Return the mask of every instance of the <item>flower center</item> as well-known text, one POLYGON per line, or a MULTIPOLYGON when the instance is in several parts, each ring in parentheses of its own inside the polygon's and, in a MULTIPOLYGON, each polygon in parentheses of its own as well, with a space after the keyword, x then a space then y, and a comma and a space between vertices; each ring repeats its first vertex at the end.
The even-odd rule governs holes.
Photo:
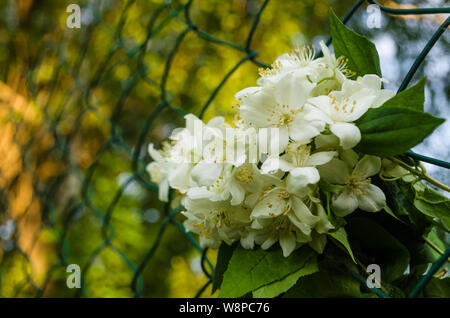
POLYGON ((208 227, 205 226, 206 221, 205 221, 201 223, 197 223, 193 225, 198 228, 198 234, 207 238, 210 238, 211 234, 211 232, 208 227))
POLYGON ((303 166, 306 162, 310 156, 311 150, 311 146, 309 145, 305 145, 297 146, 290 144, 287 147, 286 151, 289 155, 294 165, 299 166, 303 166))
POLYGON ((219 176, 214 183, 209 186, 209 190, 214 191, 217 193, 220 193, 222 189, 225 182, 223 176, 219 176))
POLYGON ((273 225, 273 231, 275 232, 279 232, 286 231, 286 230, 290 231, 292 227, 292 225, 288 218, 289 217, 283 216, 276 218, 273 225))
POLYGON ((285 190, 280 190, 277 194, 278 199, 281 200, 285 200, 289 198, 290 198, 290 193, 285 190))
POLYGON ((293 122, 295 114, 295 110, 290 107, 289 105, 284 105, 286 104, 280 105, 278 102, 276 105, 272 106, 269 113, 269 117, 267 117, 267 121, 271 123, 273 125, 277 127, 286 127, 292 122, 293 122))
POLYGON ((347 68, 348 58, 344 57, 345 56, 340 56, 336 61, 336 69, 338 70, 348 78, 354 76, 356 73, 352 71, 347 68))
POLYGON ((366 191, 369 184, 371 184, 371 178, 366 178, 366 174, 361 172, 355 171, 354 170, 351 176, 346 179, 345 185, 351 189, 356 195, 366 195, 367 193, 366 191))
POLYGON ((263 68, 259 68, 258 71, 259 75, 264 78, 265 77, 267 77, 275 75, 281 70, 281 64, 278 60, 271 65, 271 67, 263 68))
MULTIPOLYGON (((333 108, 333 110, 337 112, 337 113, 342 113, 346 114, 353 113, 356 105, 356 100, 350 100, 348 97, 339 101, 336 100, 336 96, 334 94, 332 97, 331 104, 333 108)), ((343 99, 343 93, 341 96, 342 96, 343 99)))
POLYGON ((247 184, 248 184, 254 181, 252 172, 247 165, 245 165, 238 168, 237 167, 236 178, 241 182, 247 184))
POLYGON ((299 66, 307 66, 314 60, 316 53, 314 45, 312 46, 301 46, 295 49, 295 57, 296 61, 301 65, 299 66))

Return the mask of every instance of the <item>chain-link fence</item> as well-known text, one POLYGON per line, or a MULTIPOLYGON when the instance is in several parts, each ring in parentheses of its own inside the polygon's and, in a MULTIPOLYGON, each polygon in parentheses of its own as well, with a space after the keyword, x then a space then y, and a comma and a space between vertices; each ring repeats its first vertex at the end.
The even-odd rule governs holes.
MULTIPOLYGON (((176 201, 165 204, 157 203, 157 187, 150 182, 145 168, 149 161, 146 151, 148 143, 162 141, 174 126, 183 122, 183 115, 191 111, 202 117, 207 115, 208 111, 225 114, 230 110, 222 107, 229 99, 214 104, 223 88, 237 72, 251 72, 248 83, 254 80, 257 67, 269 67, 259 59, 260 53, 253 48, 255 41, 264 41, 265 33, 256 35, 269 1, 231 1, 227 8, 242 9, 244 13, 233 20, 219 23, 214 16, 202 21, 201 14, 211 13, 213 9, 205 2, 199 12, 196 1, 80 1, 82 29, 53 30, 50 21, 47 29, 33 29, 33 23, 45 24, 50 15, 66 8, 68 2, 10 1, 2 7, 7 17, 1 31, 9 33, 2 38, 1 75, 0 99, 1 137, 0 197, 1 270, 1 296, 69 296, 142 296, 171 295, 157 286, 169 273, 171 255, 187 256, 192 247, 201 255, 199 262, 204 278, 197 280, 201 285, 195 296, 204 295, 212 280, 214 267, 208 256, 209 251, 200 247, 193 236, 185 231, 176 201), (72 290, 65 287, 68 264, 79 264, 82 273, 81 288, 72 290), (234 30, 239 41, 228 41, 230 37, 219 32, 222 24, 235 25, 241 23, 246 25, 234 30), (189 57, 196 63, 195 74, 186 61, 189 57), (210 81, 210 74, 220 74, 220 82, 210 81), (46 6, 45 15, 38 16, 39 6, 46 6), (201 44, 183 46, 194 39, 201 40, 201 44), (183 88, 172 93, 173 81, 183 88), (191 84, 199 77, 204 79, 200 86, 191 84), (208 67, 213 61, 220 69, 208 67), (198 57, 199 49, 207 54, 198 57), (119 295, 111 289, 123 290, 119 295), (26 34, 19 32, 26 25, 26 34), (29 42, 27 36, 39 41, 29 42), (192 95, 199 96, 198 100, 192 100, 192 95), (185 59, 178 58, 181 51, 185 59)), ((376 4, 388 15, 434 15, 450 13, 450 8, 392 9, 371 1, 360 1, 355 3, 342 19, 345 24, 365 5, 376 4)), ((415 60, 400 85, 398 91, 405 89, 431 49, 450 24, 448 18, 443 20, 415 60)), ((410 295, 414 297, 450 256, 448 247, 410 295)), ((325 23, 329 5, 344 9, 348 4, 331 2, 319 8, 312 1, 303 8, 311 15, 307 5, 325 12, 322 20, 303 22, 315 24, 325 23)), ((450 163, 410 152, 411 157, 449 169, 450 163)), ((355 279, 365 282, 364 274, 351 272, 355 279)), ((389 296, 381 290, 373 290, 381 297, 389 296)), ((279 34, 284 30, 270 30, 279 34)))

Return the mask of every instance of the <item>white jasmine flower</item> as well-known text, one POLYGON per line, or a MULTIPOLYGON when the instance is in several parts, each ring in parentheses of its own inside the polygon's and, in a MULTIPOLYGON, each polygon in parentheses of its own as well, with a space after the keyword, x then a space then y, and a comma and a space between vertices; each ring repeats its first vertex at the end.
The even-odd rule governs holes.
POLYGON ((185 229, 198 235, 201 247, 217 248, 221 241, 230 244, 237 241, 247 250, 257 245, 266 250, 278 242, 285 257, 306 243, 319 253, 323 253, 327 240, 327 233, 334 228, 318 195, 320 177, 336 186, 331 198, 331 210, 342 218, 359 208, 371 212, 380 211, 386 204, 386 198, 381 189, 371 183, 370 176, 378 173, 383 165, 383 176, 400 177, 406 172, 390 161, 367 155, 361 158, 352 148, 360 142, 361 134, 355 122, 371 108, 379 107, 395 93, 382 88, 383 78, 370 74, 350 80, 354 73, 346 68, 346 58, 333 55, 322 41, 321 46, 324 56, 316 59, 314 48, 302 47, 277 58, 271 69, 261 71, 256 87, 248 87, 234 95, 239 103, 239 113, 231 126, 221 117, 215 117, 206 124, 192 114, 186 115, 186 127, 173 131, 169 143, 163 143, 162 151, 149 144, 149 152, 153 160, 147 167, 151 180, 159 186, 159 199, 168 201, 169 187, 178 190, 176 199, 185 207, 185 229))
POLYGON ((288 257, 296 248, 305 243, 311 241, 311 236, 305 234, 297 228, 287 216, 283 215, 273 219, 264 219, 255 221, 251 224, 254 228, 254 241, 263 249, 267 249, 277 242, 280 244, 284 257, 288 257))
POLYGON ((186 230, 199 235, 200 245, 203 247, 217 248, 221 240, 230 245, 235 241, 240 239, 242 231, 246 232, 246 227, 250 222, 250 211, 244 207, 228 205, 227 201, 217 202, 213 202, 209 200, 196 200, 184 199, 184 205, 187 211, 181 213, 188 218, 184 223, 186 230))
POLYGON ((367 74, 362 77, 358 77, 356 81, 357 82, 353 82, 353 90, 356 92, 363 89, 369 91, 371 95, 375 97, 370 105, 370 108, 375 108, 379 107, 396 94, 392 91, 387 89, 382 89, 382 81, 387 82, 387 81, 374 74, 367 74))
POLYGON ((265 191, 260 200, 254 208, 251 214, 252 219, 268 219, 275 218, 281 215, 287 216, 305 235, 309 235, 313 226, 319 221, 319 218, 313 215, 307 205, 296 194, 288 192, 287 187, 276 187, 269 190, 265 191))
POLYGON ((234 167, 230 164, 225 165, 210 163, 202 161, 192 169, 191 176, 196 186, 192 186, 186 194, 191 199, 208 199, 212 201, 219 201, 228 200, 231 196, 230 205, 236 205, 243 203, 246 193, 260 193, 263 188, 280 183, 276 177, 261 174, 255 164, 244 164, 238 167, 234 167))
POLYGON ((193 182, 193 186, 187 191, 187 196, 192 199, 208 199, 212 201, 218 201, 227 200, 230 194, 230 188, 229 183, 231 178, 232 166, 231 164, 221 164, 213 163, 203 160, 194 167, 191 172, 191 178, 193 182))
POLYGON ((153 144, 149 144, 148 150, 150 154, 154 161, 149 164, 146 169, 149 173, 151 177, 151 181, 158 185, 158 196, 159 200, 164 202, 168 202, 169 186, 168 176, 170 169, 170 165, 167 159, 159 152, 155 149, 153 144))
POLYGON ((381 159, 375 156, 365 155, 362 159, 357 162, 352 171, 344 161, 337 159, 333 159, 328 163, 318 168, 321 176, 323 178, 330 183, 343 186, 332 196, 332 209, 337 215, 342 217, 348 215, 358 208, 370 212, 375 212, 381 210, 386 204, 386 198, 382 190, 375 185, 371 184, 370 176, 379 172, 381 168, 381 159))
POLYGON ((310 105, 305 105, 305 102, 310 95, 311 90, 314 88, 314 84, 304 78, 288 73, 283 76, 278 82, 276 86, 266 87, 250 87, 236 94, 236 98, 240 101, 240 115, 248 125, 257 128, 275 127, 279 128, 280 142, 280 149, 284 149, 290 138, 296 141, 306 142, 311 138, 318 135, 325 128, 325 122, 320 111, 310 105))
POLYGON ((318 199, 313 196, 311 191, 301 198, 296 194, 291 193, 287 191, 288 187, 276 187, 265 192, 251 213, 251 217, 253 220, 251 227, 256 231, 255 240, 264 249, 268 248, 278 241, 283 251, 285 257, 289 256, 295 248, 312 240, 311 234, 314 228, 319 233, 326 233, 333 227, 328 220, 325 212, 318 199))
MULTIPOLYGON (((153 144, 150 144, 148 150, 150 155, 154 161, 147 166, 147 171, 150 173, 152 181, 158 184, 160 200, 164 202, 168 201, 168 192, 169 186, 180 191, 181 193, 185 193, 189 187, 189 174, 195 162, 201 161, 201 156, 196 150, 195 139, 188 128, 176 129, 170 137, 170 142, 164 142, 161 150, 156 150, 153 144)), ((191 121, 193 116, 186 116, 186 121, 187 125, 191 121)))
POLYGON ((266 69, 260 69, 260 77, 257 82, 258 85, 263 86, 270 86, 277 85, 281 78, 288 73, 293 73, 297 77, 302 77, 307 79, 312 83, 317 83, 322 79, 333 75, 332 69, 323 66, 322 59, 315 59, 316 52, 314 46, 301 46, 288 53, 286 53, 277 58, 270 68, 266 69))
POLYGON ((262 173, 270 173, 279 169, 285 172, 291 172, 291 175, 299 176, 302 175, 306 177, 311 175, 312 179, 305 179, 305 181, 311 181, 306 183, 316 183, 319 179, 319 174, 315 166, 323 165, 328 162, 338 154, 334 151, 322 151, 311 154, 311 145, 305 145, 295 142, 290 142, 286 148, 285 154, 278 158, 274 158, 270 157, 266 160, 264 162, 261 168, 262 173))
POLYGON ((342 149, 348 149, 352 148, 358 144, 361 138, 360 132, 358 128, 353 122, 360 118, 369 108, 377 106, 379 102, 383 102, 387 96, 385 93, 381 93, 380 89, 374 90, 376 80, 375 79, 376 75, 367 75, 358 81, 344 80, 341 91, 334 91, 328 94, 310 98, 307 102, 323 111, 324 115, 323 120, 329 124, 330 131, 339 138, 342 149), (367 84, 373 85, 369 87, 365 86, 367 84))
POLYGON ((246 132, 241 129, 232 128, 228 125, 223 124, 222 128, 206 126, 204 130, 204 140, 205 146, 203 150, 203 158, 209 162, 216 163, 230 163, 236 166, 243 164, 246 160, 247 156, 246 149, 246 132))
MULTIPOLYGON (((233 177, 231 180, 230 185, 231 199, 230 204, 235 205, 243 203, 246 194, 254 194, 258 195, 262 192, 264 188, 275 185, 279 185, 283 182, 276 176, 270 175, 266 175, 262 174, 255 164, 245 164, 238 167, 235 167, 233 171, 233 177)), ((253 207, 253 204, 249 205, 253 207)))

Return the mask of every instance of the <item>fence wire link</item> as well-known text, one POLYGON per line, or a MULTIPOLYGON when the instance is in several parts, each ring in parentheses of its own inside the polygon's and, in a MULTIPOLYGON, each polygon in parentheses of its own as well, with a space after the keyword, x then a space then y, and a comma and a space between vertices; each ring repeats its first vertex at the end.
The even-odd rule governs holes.
MULTIPOLYGON (((167 83, 173 62, 187 36, 193 34, 207 42, 241 52, 243 56, 226 74, 220 82, 213 90, 202 106, 198 115, 201 119, 221 89, 234 72, 247 62, 266 68, 270 66, 258 60, 258 51, 252 49, 252 41, 263 13, 269 0, 262 1, 255 13, 243 45, 229 42, 203 30, 191 19, 191 7, 194 0, 190 0, 176 8, 169 1, 165 1, 149 14, 144 41, 134 46, 128 45, 122 34, 130 9, 136 0, 128 0, 124 6, 115 29, 109 31, 115 41, 99 64, 91 66, 95 70, 91 79, 86 83, 78 79, 86 55, 91 47, 91 40, 97 28, 108 28, 102 24, 102 17, 99 8, 103 1, 95 2, 98 7, 94 7, 92 21, 88 26, 77 58, 73 67, 62 58, 55 75, 52 79, 52 89, 56 89, 58 82, 58 71, 69 71, 74 83, 55 115, 49 112, 48 105, 40 106, 45 122, 55 141, 54 145, 38 158, 38 162, 32 163, 36 170, 47 155, 55 156, 66 164, 66 172, 59 175, 54 183, 43 188, 35 174, 33 178, 33 193, 42 201, 42 218, 43 226, 53 228, 58 234, 58 263, 49 268, 42 283, 38 285, 29 269, 24 269, 28 274, 23 282, 18 283, 17 296, 25 286, 31 286, 37 297, 45 296, 55 273, 69 264, 70 252, 66 242, 71 223, 82 209, 92 210, 101 222, 102 243, 95 247, 82 266, 81 288, 75 291, 74 297, 89 297, 88 289, 84 278, 91 268, 99 255, 108 248, 125 262, 133 274, 129 285, 135 298, 141 296, 144 284, 142 274, 160 246, 161 241, 168 228, 172 226, 182 232, 184 236, 201 255, 201 269, 206 278, 206 282, 197 292, 195 297, 200 297, 211 283, 214 273, 214 267, 208 258, 206 249, 201 248, 195 239, 175 217, 181 211, 181 207, 172 208, 172 194, 169 203, 164 204, 164 216, 154 239, 138 262, 133 262, 127 255, 127 251, 114 245, 115 232, 111 220, 119 201, 130 184, 136 182, 149 191, 158 192, 157 186, 150 182, 145 168, 147 163, 142 160, 141 154, 146 148, 146 143, 151 130, 161 113, 168 111, 182 118, 187 112, 173 104, 173 94, 167 89, 167 83), (138 71, 127 78, 118 92, 118 98, 109 118, 103 118, 109 128, 109 139, 103 143, 96 154, 93 162, 83 171, 73 160, 74 155, 71 145, 75 140, 84 119, 89 113, 94 113, 100 117, 104 117, 96 104, 92 102, 92 93, 104 78, 110 75, 116 65, 134 60, 138 66, 138 71), (121 185, 105 210, 97 207, 94 201, 95 191, 93 185, 96 172, 99 168, 101 155, 115 148, 130 158, 132 172, 121 185), (123 113, 124 105, 131 92, 140 82, 144 82, 155 88, 159 93, 159 102, 147 116, 134 145, 130 146, 124 139, 122 129, 118 122, 123 113), (176 21, 183 26, 167 55, 160 80, 148 77, 148 66, 143 59, 150 42, 161 32, 167 28, 171 21, 176 21), (55 200, 58 194, 58 190, 64 186, 68 175, 68 170, 82 181, 81 194, 82 200, 70 206, 64 218, 62 228, 55 226, 58 221, 55 200), (58 124, 65 116, 70 116, 74 129, 67 133, 62 132, 58 124), (77 96, 78 109, 72 110, 63 106, 72 96, 77 96), (125 54, 120 62, 111 66, 110 61, 119 49, 124 50, 125 54)), ((402 9, 391 9, 371 0, 359 0, 350 9, 342 20, 346 24, 364 3, 375 4, 388 15, 413 15, 450 13, 450 8, 402 9)), ((406 88, 417 70, 431 49, 450 24, 450 18, 447 18, 431 37, 410 68, 399 88, 399 92, 406 88)), ((39 132, 20 148, 21 159, 24 165, 34 161, 33 145, 42 142, 45 137, 39 132)), ((409 296, 415 297, 450 255, 449 247, 427 273, 409 296)), ((30 60, 30 69, 26 75, 28 87, 35 98, 39 92, 39 87, 33 80, 36 67, 30 60)), ((411 152, 409 154, 413 158, 450 169, 450 163, 411 152)), ((42 45, 42 60, 48 47, 62 57, 64 38, 60 46, 43 38, 42 45)), ((33 246, 24 252, 16 243, 13 249, 21 254, 29 264, 33 246)), ((350 274, 361 283, 365 282, 364 274, 352 272, 350 274)), ((0 188, 0 195, 11 190, 12 184, 0 188)), ((17 230, 13 241, 17 242, 24 233, 17 230)), ((20 120, 16 124, 15 138, 19 138, 20 120)), ((14 220, 16 224, 27 215, 28 210, 14 220)), ((379 290, 374 291, 379 297, 390 297, 379 290)), ((331 37, 327 43, 331 44, 331 37)))

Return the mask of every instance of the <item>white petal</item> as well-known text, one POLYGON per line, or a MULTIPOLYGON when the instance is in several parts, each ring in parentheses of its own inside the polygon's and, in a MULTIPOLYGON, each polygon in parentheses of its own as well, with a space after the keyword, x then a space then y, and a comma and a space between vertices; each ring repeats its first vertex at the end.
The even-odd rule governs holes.
POLYGON ((249 207, 254 207, 257 203, 257 202, 261 195, 260 193, 254 193, 247 195, 247 196, 244 201, 244 204, 249 207))
POLYGON ((309 236, 311 233, 311 227, 304 223, 300 221, 296 215, 291 213, 289 213, 288 216, 289 219, 294 226, 299 230, 298 233, 300 233, 305 237, 309 237, 309 236))
POLYGON ((225 122, 225 121, 224 117, 220 116, 216 116, 209 121, 207 125, 211 127, 220 128, 222 128, 225 122))
POLYGON ((256 204, 251 214, 251 218, 272 218, 278 216, 282 214, 286 211, 287 205, 286 200, 283 200, 278 197, 278 191, 274 191, 265 198, 256 204))
POLYGON ((283 257, 287 257, 295 250, 296 244, 296 239, 295 235, 291 232, 284 232, 280 234, 279 242, 283 252, 283 257))
POLYGON ((274 158, 268 157, 264 162, 261 167, 261 173, 266 174, 272 173, 278 171, 276 170, 281 170, 286 172, 291 170, 295 167, 292 164, 282 159, 278 158, 274 158))
POLYGON ((240 242, 242 247, 245 249, 252 249, 254 248, 255 240, 254 233, 252 230, 245 235, 241 236, 240 242))
POLYGON ((342 101, 341 104, 341 108, 336 111, 333 109, 333 113, 338 114, 341 119, 343 119, 338 121, 351 122, 355 121, 358 119, 364 114, 366 113, 373 103, 375 101, 376 97, 375 93, 369 89, 365 88, 362 88, 355 93, 350 96, 348 102, 342 101), (347 107, 351 108, 350 112, 343 111, 345 106, 343 105, 347 104, 347 107))
POLYGON ((153 160, 154 160, 158 162, 162 162, 164 160, 160 153, 155 149, 153 144, 151 142, 148 146, 148 151, 153 160))
POLYGON ((379 93, 372 105, 373 108, 376 108, 382 105, 388 100, 392 98, 396 94, 392 91, 387 89, 382 89, 379 93))
POLYGON ((191 199, 195 200, 196 199, 202 199, 209 198, 213 196, 213 193, 207 190, 208 189, 204 186, 200 187, 194 187, 190 188, 187 192, 187 196, 191 199))
POLYGON ((304 77, 300 77, 296 76, 292 73, 288 73, 280 79, 275 87, 275 96, 278 103, 290 106, 297 109, 304 105, 305 101, 309 96, 311 91, 315 85, 311 83, 304 77))
POLYGON ((279 133, 279 139, 275 137, 271 137, 271 145, 268 153, 274 155, 273 150, 276 151, 278 148, 278 153, 280 153, 284 151, 289 142, 289 132, 288 128, 280 128, 277 130, 279 133))
POLYGON ((310 156, 307 161, 307 165, 310 166, 315 166, 322 165, 329 162, 330 161, 337 155, 337 152, 333 151, 324 152, 326 151, 322 152, 318 152, 311 155, 310 156))
POLYGON ((334 213, 338 216, 343 217, 353 212, 357 209, 358 205, 358 199, 354 193, 351 189, 345 188, 342 192, 337 195, 332 197, 332 203, 331 207, 334 213))
POLYGON ((271 124, 267 120, 270 115, 270 109, 272 105, 276 104, 275 98, 273 94, 273 88, 250 87, 243 90, 235 95, 236 99, 242 102, 240 109, 240 113, 243 118, 249 123, 256 127, 267 127, 271 124))
POLYGON ((301 112, 295 115, 293 122, 289 126, 289 135, 294 141, 306 143, 312 138, 319 135, 323 131, 325 127, 325 120, 319 121, 310 121, 305 119, 301 112))
POLYGON ((356 165, 354 169, 354 171, 356 171, 365 174, 366 177, 374 175, 380 171, 381 167, 381 159, 378 157, 369 155, 365 155, 356 165))
POLYGON ((311 122, 321 122, 332 123, 332 121, 328 115, 328 113, 320 109, 309 104, 306 104, 303 108, 302 112, 301 112, 303 115, 305 120, 311 122))
POLYGON ((317 183, 320 179, 319 173, 317 169, 313 167, 300 167, 294 169, 290 171, 286 181, 287 187, 291 193, 296 193, 309 184, 313 184, 317 183))
POLYGON ((157 186, 159 187, 158 196, 160 201, 164 202, 168 202, 169 192, 169 186, 168 179, 166 178, 162 180, 162 182, 157 186))
POLYGON ((186 192, 190 185, 190 173, 189 173, 192 167, 192 164, 188 163, 183 163, 178 165, 175 169, 169 170, 169 183, 171 187, 178 190, 182 193, 186 192))
MULTIPOLYGON (((251 229, 259 230, 263 229, 267 229, 273 222, 273 219, 256 219, 252 221, 251 225, 251 229)), ((264 242, 264 237, 261 236, 255 236, 255 240, 257 240, 258 244, 261 244, 261 237, 264 242)))
POLYGON ((264 250, 266 250, 272 246, 272 245, 276 243, 277 239, 275 237, 271 236, 267 238, 263 243, 262 245, 261 243, 261 248, 264 250))
POLYGON ((332 100, 329 96, 323 95, 321 95, 321 96, 309 98, 307 102, 312 105, 316 107, 324 113, 328 115, 331 113, 331 105, 332 100))
POLYGON ((186 123, 186 130, 193 134, 197 130, 193 127, 199 126, 197 127, 202 128, 204 125, 204 123, 198 118, 194 115, 192 114, 188 114, 184 116, 186 123))
POLYGON ((314 230, 321 234, 325 234, 326 233, 330 230, 334 228, 334 227, 330 222, 328 219, 326 212, 321 203, 317 203, 319 204, 316 204, 317 214, 320 220, 319 221, 316 225, 314 230))
POLYGON ((330 51, 323 40, 322 39, 319 43, 321 47, 322 52, 326 61, 331 67, 335 67, 336 58, 335 57, 330 51))
POLYGON ((331 125, 330 130, 339 138, 341 147, 344 149, 352 148, 358 144, 361 139, 361 134, 359 128, 355 125, 351 123, 346 123, 340 122, 331 125))
POLYGON ((243 187, 237 182, 232 182, 234 183, 230 184, 229 190, 231 194, 232 199, 230 200, 231 205, 237 205, 242 203, 245 197, 245 191, 243 187))
POLYGON ((319 170, 320 176, 330 183, 335 184, 344 184, 347 179, 350 175, 350 171, 347 165, 344 161, 334 158, 328 163, 317 168, 319 170))
POLYGON ((194 167, 191 171, 191 176, 192 180, 196 182, 200 186, 207 186, 213 184, 219 177, 223 169, 223 165, 207 162, 203 160, 194 167))
POLYGON ((370 183, 365 190, 363 194, 357 196, 359 207, 363 210, 369 212, 375 212, 380 210, 386 206, 386 198, 382 190, 378 187, 370 183))
POLYGON ((240 114, 244 120, 250 124, 252 126, 257 128, 270 126, 270 122, 266 119, 269 117, 269 112, 266 106, 262 106, 256 107, 257 106, 243 104, 240 108, 240 114))
POLYGON ((235 94, 235 98, 238 100, 246 101, 246 99, 252 96, 259 96, 256 94, 259 94, 262 89, 262 88, 258 86, 256 87, 248 87, 242 90, 235 94))
POLYGON ((312 228, 319 220, 318 216, 313 215, 309 209, 303 202, 303 201, 295 197, 293 197, 292 202, 292 208, 297 218, 303 223, 307 225, 312 228))
POLYGON ((380 77, 374 74, 367 74, 363 76, 363 77, 359 79, 360 83, 364 85, 366 87, 376 91, 380 90, 381 86, 381 82, 382 82, 380 77))

